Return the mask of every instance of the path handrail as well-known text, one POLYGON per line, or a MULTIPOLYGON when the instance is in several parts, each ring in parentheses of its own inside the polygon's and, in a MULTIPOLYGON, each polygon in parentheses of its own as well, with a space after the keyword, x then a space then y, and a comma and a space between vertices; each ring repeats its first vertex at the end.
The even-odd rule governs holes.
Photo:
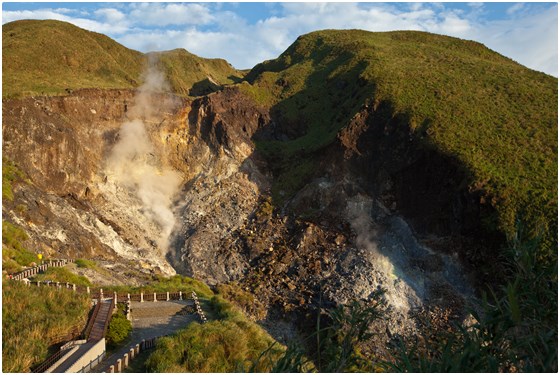
POLYGON ((49 368, 57 362, 64 354, 68 352, 69 348, 64 350, 60 350, 55 353, 48 358, 31 371, 34 373, 43 373, 49 368))
POLYGON ((96 318, 100 309, 101 304, 99 301, 95 306, 92 314, 84 331, 84 339, 88 340, 96 318))

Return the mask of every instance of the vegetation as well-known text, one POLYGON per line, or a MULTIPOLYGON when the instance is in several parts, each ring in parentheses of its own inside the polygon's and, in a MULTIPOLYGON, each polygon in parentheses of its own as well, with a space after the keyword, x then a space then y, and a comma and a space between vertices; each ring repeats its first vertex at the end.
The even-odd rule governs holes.
POLYGON ((310 357, 299 344, 290 344, 282 356, 275 360, 271 360, 268 351, 263 352, 258 362, 272 363, 271 372, 333 372, 337 373, 346 372, 376 372, 381 369, 372 358, 367 358, 360 354, 360 346, 368 341, 374 334, 370 329, 371 325, 375 320, 382 319, 387 307, 383 297, 384 290, 380 290, 373 296, 371 304, 355 301, 345 306, 340 306, 330 311, 327 316, 329 324, 321 326, 321 316, 317 316, 317 325, 315 333, 308 338, 310 357))
POLYGON ((2 372, 30 372, 30 368, 45 360, 49 354, 49 346, 57 342, 60 337, 71 333, 74 328, 82 329, 85 324, 90 306, 88 295, 81 295, 65 289, 30 287, 19 281, 4 281, 2 286, 2 372))
POLYGON ((36 254, 26 249, 22 243, 28 239, 27 233, 19 227, 3 220, 2 223, 2 266, 3 270, 9 273, 13 273, 21 270, 22 266, 28 266, 37 260, 36 254))
POLYGON ((13 201, 14 198, 13 193, 13 183, 19 180, 24 180, 25 176, 23 172, 17 168, 15 164, 7 158, 3 157, 2 160, 2 199, 13 201))
MULTIPOLYGON (((141 74, 147 63, 149 56, 125 47, 104 35, 84 30, 65 22, 50 20, 25 20, 8 23, 2 26, 3 42, 2 46, 3 80, 3 98, 36 95, 64 94, 69 90, 84 88, 135 88, 141 84, 141 74), (45 54, 45 49, 51 53, 45 54)), ((221 85, 236 82, 242 74, 222 59, 205 59, 191 54, 184 50, 174 50, 167 52, 157 52, 160 59, 159 65, 163 67, 173 91, 179 94, 187 95, 196 84, 209 87, 199 87, 198 90, 212 88, 212 82, 205 83, 208 76, 221 85)))
POLYGON ((95 261, 94 260, 84 259, 76 259, 75 262, 78 268, 97 269, 98 267, 95 261))
POLYGON ((62 267, 50 267, 44 272, 36 275, 35 278, 36 281, 50 281, 55 282, 75 284, 81 286, 92 286, 92 284, 88 278, 84 276, 76 275, 66 268, 62 267))
MULTIPOLYGON (((212 320, 204 324, 192 323, 186 328, 169 337, 159 340, 155 351, 146 362, 146 368, 151 372, 239 372, 251 368, 255 371, 265 372, 270 370, 270 363, 257 361, 261 354, 272 345, 273 339, 257 325, 249 321, 231 304, 219 296, 214 296, 211 300, 211 305, 218 320, 212 320)), ((269 350, 271 357, 277 357, 280 353, 280 347, 269 350)))
POLYGON ((557 265, 539 261, 538 256, 540 252, 536 247, 541 246, 538 241, 531 239, 513 243, 507 263, 511 274, 509 281, 490 296, 484 296, 482 314, 473 313, 476 322, 472 326, 458 329, 451 333, 436 332, 436 338, 428 346, 423 348, 412 342, 402 342, 394 362, 385 366, 389 371, 423 372, 550 372, 554 373, 558 371, 558 292, 557 265))
MULTIPOLYGON (((311 336, 317 344, 309 357, 307 351, 297 345, 290 345, 281 357, 273 361, 272 372, 374 372, 447 373, 483 372, 489 373, 506 372, 545 372, 556 373, 558 369, 558 291, 557 264, 539 262, 537 248, 545 242, 526 237, 525 233, 519 233, 519 239, 511 244, 509 257, 505 260, 510 276, 507 282, 480 301, 481 312, 472 311, 473 323, 468 326, 457 326, 450 331, 436 330, 428 326, 423 327, 430 340, 420 340, 409 337, 401 337, 397 346, 389 349, 393 359, 385 362, 360 354, 360 346, 369 340, 373 333, 369 331, 370 323, 383 318, 385 308, 380 291, 377 297, 379 304, 372 306, 366 306, 358 302, 336 308, 329 313, 330 323, 324 328, 318 322, 316 332, 311 336)), ((265 351, 258 361, 270 362, 265 351)))
POLYGON ((103 286, 104 291, 116 291, 120 293, 140 293, 142 290, 144 293, 177 292, 181 291, 190 293, 194 290, 200 298, 208 299, 211 298, 214 294, 208 286, 202 282, 186 276, 176 275, 175 276, 169 277, 157 276, 155 281, 147 285, 138 287, 124 286, 103 286))
POLYGON ((118 304, 118 308, 116 313, 112 315, 108 328, 106 336, 107 341, 107 345, 112 348, 116 348, 127 338, 132 330, 132 326, 131 322, 127 319, 124 313, 124 304, 118 304))
POLYGON ((240 89, 260 103, 269 104, 290 137, 287 141, 257 140, 257 148, 267 156, 275 171, 276 177, 273 192, 276 201, 283 201, 300 189, 313 175, 319 160, 316 153, 335 140, 339 130, 348 124, 355 114, 366 105, 379 111, 379 120, 410 135, 426 147, 458 160, 470 174, 468 184, 471 190, 481 190, 486 200, 496 208, 498 216, 490 225, 511 237, 515 232, 516 220, 523 220, 533 235, 546 233, 551 236, 557 220, 557 79, 526 68, 488 49, 479 43, 421 32, 397 32, 373 33, 356 30, 326 30, 301 36, 279 58, 257 65, 246 77, 249 84, 239 85, 240 89))

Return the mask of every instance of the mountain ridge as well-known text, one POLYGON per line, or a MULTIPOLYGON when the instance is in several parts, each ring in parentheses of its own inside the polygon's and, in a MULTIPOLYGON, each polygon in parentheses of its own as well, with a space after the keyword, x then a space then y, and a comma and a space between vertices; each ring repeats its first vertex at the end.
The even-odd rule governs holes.
POLYGON ((20 20, 2 25, 3 39, 3 97, 49 94, 63 94, 70 90, 85 88, 129 89, 139 87, 141 83, 141 75, 148 64, 148 55, 153 54, 161 57, 160 65, 164 70, 174 91, 182 95, 198 95, 216 90, 222 85, 235 82, 241 74, 223 59, 204 59, 183 50, 164 51, 145 54, 126 48, 105 35, 85 30, 66 22, 50 20, 41 21, 33 20, 20 20), (200 67, 192 72, 180 67, 187 65, 200 67), (204 82, 209 77, 218 82, 214 85, 204 82), (197 83, 199 87, 190 92, 197 83), (47 56, 44 51, 50 51, 47 56))

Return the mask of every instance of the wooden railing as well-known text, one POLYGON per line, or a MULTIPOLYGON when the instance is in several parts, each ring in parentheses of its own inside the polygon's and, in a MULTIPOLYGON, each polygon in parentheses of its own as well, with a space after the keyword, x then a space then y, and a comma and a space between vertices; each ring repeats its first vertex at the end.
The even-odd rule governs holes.
POLYGON ((94 308, 92 314, 84 331, 84 339, 88 340, 90 334, 93 327, 93 325, 98 314, 100 309, 101 305, 100 303, 97 303, 94 308))

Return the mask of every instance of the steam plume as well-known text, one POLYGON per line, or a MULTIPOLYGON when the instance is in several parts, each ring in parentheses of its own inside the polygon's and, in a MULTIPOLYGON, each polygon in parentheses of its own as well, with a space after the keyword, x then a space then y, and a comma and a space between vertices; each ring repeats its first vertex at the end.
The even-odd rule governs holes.
POLYGON ((167 87, 164 75, 155 68, 153 59, 144 75, 144 84, 140 87, 136 96, 134 106, 130 109, 129 114, 133 119, 124 123, 121 127, 118 141, 113 148, 107 160, 107 170, 116 183, 134 194, 141 201, 143 214, 161 227, 161 235, 157 243, 162 250, 168 246, 168 239, 175 224, 175 218, 171 209, 173 197, 178 190, 182 179, 179 173, 163 166, 157 160, 155 150, 146 130, 146 125, 142 119, 151 116, 155 113, 155 104, 164 105, 161 101, 153 101, 153 94, 164 91, 167 87))

